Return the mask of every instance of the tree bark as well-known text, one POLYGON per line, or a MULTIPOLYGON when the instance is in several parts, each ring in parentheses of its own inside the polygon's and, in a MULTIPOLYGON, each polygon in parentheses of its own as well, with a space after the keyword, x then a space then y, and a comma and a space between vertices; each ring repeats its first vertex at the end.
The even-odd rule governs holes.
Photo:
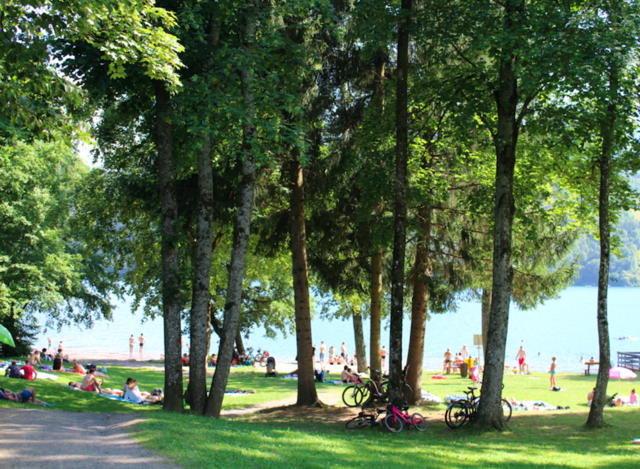
POLYGON ((164 326, 165 369, 164 400, 163 409, 170 411, 183 412, 183 391, 181 349, 181 315, 178 234, 176 224, 178 220, 172 126, 165 118, 171 109, 170 95, 162 82, 156 80, 154 84, 156 99, 156 144, 158 155, 157 159, 161 207, 161 223, 162 291, 164 326))
POLYGON ((208 351, 207 345, 208 319, 210 292, 210 279, 212 259, 213 217, 213 180, 211 154, 211 138, 207 135, 204 139, 203 147, 198 151, 198 191, 195 258, 193 282, 192 308, 190 322, 190 358, 188 391, 191 410, 197 413, 203 413, 207 397, 206 390, 206 358, 208 351))
POLYGON ((407 382, 411 388, 411 392, 405 391, 405 396, 412 405, 419 404, 422 400, 421 386, 422 382, 423 363, 425 330, 426 324, 428 292, 426 278, 430 274, 429 257, 431 222, 430 224, 430 209, 420 214, 423 219, 422 227, 423 231, 420 235, 416 248, 416 257, 414 269, 411 326, 407 363, 409 367, 407 374, 407 382))
MULTIPOLYGON (((374 251, 371 257, 371 285, 370 328, 370 365, 372 370, 382 371, 381 358, 380 354, 381 346, 381 342, 380 335, 381 331, 382 295, 382 277, 383 273, 382 268, 383 255, 381 246, 377 246, 374 251)), ((386 52, 382 48, 377 50, 375 62, 375 91, 375 100, 380 107, 381 115, 384 115, 386 101, 386 97, 384 84, 386 59, 386 52)), ((375 211, 379 210, 378 206, 375 211)))
POLYGON ((298 387, 297 406, 312 406, 318 404, 318 400, 314 377, 312 350, 312 337, 310 311, 308 274, 306 247, 306 233, 304 205, 305 201, 303 169, 295 154, 290 165, 290 181, 291 187, 290 210, 290 246, 292 258, 292 271, 294 290, 295 317, 298 364, 298 387))
POLYGON ((246 353, 246 349, 245 349, 241 331, 239 327, 238 328, 235 341, 238 353, 240 354, 244 354, 246 353))
POLYGON ((372 269, 371 284, 370 343, 370 363, 371 369, 381 371, 381 358, 380 354, 381 346, 381 315, 382 293, 382 250, 378 247, 372 255, 371 260, 372 269))
MULTIPOLYGON (((240 72, 240 78, 243 102, 246 109, 246 117, 242 124, 243 139, 242 143, 243 157, 241 186, 231 259, 224 316, 223 328, 216 369, 203 415, 219 418, 230 370, 240 311, 246 255, 250 234, 250 230, 254 201, 254 189, 256 177, 256 171, 253 159, 253 146, 258 137, 255 125, 255 105, 252 87, 253 73, 249 64, 245 61, 240 72)), ((247 60, 251 56, 257 27, 257 16, 254 1, 249 1, 245 12, 243 36, 247 60)))
POLYGON ((487 357, 487 352, 486 354, 488 335, 490 314, 491 304, 491 297, 492 297, 490 289, 483 289, 482 292, 481 306, 482 322, 483 354, 484 359, 484 363, 486 363, 487 357))
POLYGON ((412 0, 402 0, 398 32, 398 48, 396 94, 396 170, 394 220, 394 240, 391 279, 390 336, 390 350, 389 369, 390 373, 388 394, 390 401, 402 401, 402 335, 404 288, 404 275, 406 240, 407 198, 408 181, 407 176, 408 148, 408 78, 409 64, 408 55, 412 0))
MULTIPOLYGON (((512 229, 515 206, 513 194, 513 179, 516 160, 516 149, 518 136, 517 107, 519 98, 515 66, 517 60, 516 45, 513 39, 503 47, 499 63, 498 85, 495 95, 498 116, 497 131, 494 141, 496 156, 495 212, 492 293, 492 297, 486 357, 481 398, 475 425, 480 428, 495 428, 502 431, 506 426, 501 403, 506 343, 513 273, 512 266, 512 229)), ((522 0, 510 0, 505 3, 504 30, 513 31, 517 15, 522 14, 523 5, 522 0)))
POLYGON ((361 312, 353 310, 353 319, 355 340, 357 357, 357 369, 358 373, 363 373, 367 371, 367 364, 366 347, 364 339, 363 328, 363 324, 361 312))
MULTIPOLYGON (((586 425, 590 427, 601 427, 605 426, 603 411, 605 403, 611 359, 610 352, 610 341, 608 327, 608 317, 607 304, 610 258, 609 184, 614 142, 614 130, 616 115, 616 102, 610 102, 607 107, 607 119, 602 125, 601 131, 602 137, 602 150, 600 162, 599 215, 600 257, 598 288, 597 319, 599 343, 599 368, 593 401, 590 410, 586 425)), ((610 90, 614 100, 617 94, 618 82, 615 68, 610 74, 610 90)))

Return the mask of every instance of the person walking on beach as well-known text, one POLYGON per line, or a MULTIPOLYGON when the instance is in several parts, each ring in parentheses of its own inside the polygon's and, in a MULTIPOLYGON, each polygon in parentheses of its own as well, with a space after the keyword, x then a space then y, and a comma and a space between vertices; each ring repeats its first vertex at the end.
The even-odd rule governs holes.
POLYGON ((333 346, 331 346, 329 350, 329 358, 330 362, 334 357, 335 353, 335 347, 333 346))
POLYGON ((140 353, 140 357, 142 357, 143 353, 143 349, 146 342, 145 338, 144 337, 142 332, 141 335, 138 340, 139 340, 140 353))
POLYGON ((381 367, 384 368, 386 359, 387 351, 385 348, 385 346, 383 346, 380 352, 381 356, 381 367))
POLYGON ((58 347, 58 351, 61 353, 64 352, 63 340, 61 340, 58 347))
POLYGON ((551 374, 550 378, 550 382, 551 390, 553 390, 557 387, 556 380, 556 367, 557 369, 556 357, 552 357, 552 362, 551 367, 549 373, 551 374))
POLYGON ((321 341, 320 352, 320 361, 323 362, 324 362, 325 353, 326 349, 326 345, 325 345, 324 341, 321 341))
POLYGON ((129 340, 130 354, 131 357, 133 354, 134 347, 135 343, 135 339, 133 334, 132 334, 129 340))
POLYGON ((467 348, 467 347, 466 343, 461 350, 460 353, 461 358, 462 356, 463 361, 469 358, 469 352, 467 348))
POLYGON ((341 346, 341 354, 342 358, 344 358, 346 354, 346 345, 344 341, 341 346))
POLYGON ((522 374, 524 370, 524 364, 527 356, 526 352, 523 348, 523 346, 520 346, 520 349, 517 354, 516 357, 519 367, 519 373, 522 374))

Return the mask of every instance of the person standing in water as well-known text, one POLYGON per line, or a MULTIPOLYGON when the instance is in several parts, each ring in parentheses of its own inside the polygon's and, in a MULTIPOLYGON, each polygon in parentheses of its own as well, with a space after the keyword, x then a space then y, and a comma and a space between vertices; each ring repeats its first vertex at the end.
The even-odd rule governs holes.
POLYGON ((132 334, 129 340, 130 354, 131 357, 133 354, 134 347, 135 343, 135 339, 133 334, 132 334))
POLYGON ((143 355, 143 349, 146 342, 144 337, 142 332, 141 335, 138 340, 139 340, 140 354, 141 359, 143 355))

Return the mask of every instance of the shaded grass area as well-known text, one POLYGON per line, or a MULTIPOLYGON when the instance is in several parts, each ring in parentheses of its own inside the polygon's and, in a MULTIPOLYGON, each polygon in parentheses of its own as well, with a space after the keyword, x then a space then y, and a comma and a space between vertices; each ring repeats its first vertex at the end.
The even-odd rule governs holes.
POLYGON ((437 417, 426 433, 404 431, 400 434, 391 434, 377 427, 349 431, 341 424, 330 424, 307 421, 302 411, 297 421, 288 423, 272 422, 249 423, 238 420, 214 420, 192 415, 153 414, 138 427, 137 439, 146 446, 165 455, 190 468, 221 467, 381 467, 386 464, 392 467, 428 468, 435 467, 468 468, 588 467, 613 468, 636 467, 640 446, 632 445, 632 438, 640 436, 637 422, 638 410, 629 409, 607 409, 608 419, 614 427, 599 431, 586 430, 583 425, 587 413, 523 413, 514 417, 509 432, 452 431, 437 417))
MULTIPOLYGON (((595 384, 596 377, 571 374, 558 374, 558 384, 568 390, 564 392, 549 392, 548 374, 535 373, 530 376, 506 375, 504 396, 524 400, 543 400, 553 405, 570 406, 571 411, 537 412, 515 412, 508 431, 503 433, 470 430, 452 431, 443 422, 444 405, 411 409, 420 412, 428 419, 430 426, 426 433, 404 431, 400 434, 391 434, 379 427, 348 431, 343 425, 349 414, 338 408, 304 410, 293 407, 280 412, 268 412, 231 420, 213 420, 190 414, 179 415, 162 412, 160 406, 142 406, 108 400, 91 393, 70 390, 65 387, 69 380, 77 381, 78 375, 62 375, 58 381, 38 380, 34 382, 0 378, 0 386, 19 391, 29 386, 35 386, 40 399, 56 404, 52 409, 85 412, 144 412, 146 420, 137 426, 135 437, 147 447, 188 467, 321 467, 376 467, 389 464, 395 467, 510 468, 547 467, 582 467, 615 468, 636 467, 640 445, 632 445, 632 439, 640 437, 640 408, 606 409, 607 422, 613 426, 595 432, 584 428, 587 415, 586 395, 595 384)), ((232 409, 296 396, 297 381, 265 378, 263 368, 233 368, 228 389, 257 390, 255 395, 225 398, 224 409, 232 409)), ((148 391, 163 386, 163 374, 152 369, 115 367, 109 367, 110 380, 105 381, 106 387, 119 388, 129 376, 139 379, 141 389, 148 391)), ((465 390, 471 381, 452 374, 445 380, 432 380, 433 373, 424 373, 423 388, 441 397, 465 390)), ((319 382, 316 387, 323 399, 338 401, 345 387, 319 382)), ((622 395, 628 395, 631 388, 640 385, 640 379, 621 382, 622 395)), ((0 407, 35 407, 0 400, 0 407)), ((618 392, 618 380, 611 380, 608 393, 618 392)))

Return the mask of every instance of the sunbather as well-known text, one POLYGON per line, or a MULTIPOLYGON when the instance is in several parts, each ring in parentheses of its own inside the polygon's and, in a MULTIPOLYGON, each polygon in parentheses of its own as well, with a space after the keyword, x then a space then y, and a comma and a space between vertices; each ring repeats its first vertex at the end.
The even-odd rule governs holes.
POLYGON ((638 403, 638 397, 634 388, 632 390, 629 397, 624 396, 618 397, 618 398, 614 400, 615 405, 621 407, 627 405, 637 405, 638 403))
POLYGON ((21 391, 23 392, 16 393, 8 389, 0 388, 0 399, 5 399, 10 401, 14 401, 20 403, 25 403, 46 404, 45 402, 40 400, 36 399, 36 393, 35 388, 31 387, 21 391))
POLYGON ((77 372, 82 375, 86 374, 86 371, 82 365, 77 362, 77 360, 73 360, 73 369, 77 372))

